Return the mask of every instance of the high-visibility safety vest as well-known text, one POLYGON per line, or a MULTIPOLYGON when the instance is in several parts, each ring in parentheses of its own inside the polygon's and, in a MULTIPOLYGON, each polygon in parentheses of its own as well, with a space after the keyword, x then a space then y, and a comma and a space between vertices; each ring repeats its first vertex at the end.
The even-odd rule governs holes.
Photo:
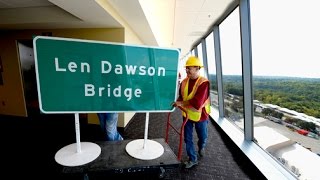
MULTIPOLYGON (((195 83, 193 88, 190 94, 188 95, 189 78, 184 79, 181 84, 181 88, 180 91, 182 95, 183 101, 186 101, 192 99, 197 91, 198 87, 203 83, 209 81, 205 78, 200 76, 195 83)), ((184 106, 182 107, 185 107, 188 114, 188 119, 197 122, 200 120, 202 111, 202 108, 205 107, 206 113, 210 114, 210 97, 208 94, 208 98, 206 100, 199 109, 199 110, 196 109, 190 105, 184 106)), ((185 118, 186 117, 186 113, 184 112, 182 112, 182 114, 185 118)))

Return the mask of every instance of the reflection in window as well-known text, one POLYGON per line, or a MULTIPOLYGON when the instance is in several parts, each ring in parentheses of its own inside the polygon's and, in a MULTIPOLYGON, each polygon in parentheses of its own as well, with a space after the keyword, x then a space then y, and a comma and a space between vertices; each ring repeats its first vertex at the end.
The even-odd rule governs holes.
POLYGON ((221 49, 221 54, 223 81, 224 96, 225 112, 225 117, 229 120, 234 123, 243 130, 244 123, 243 122, 243 92, 241 56, 240 28, 239 23, 239 9, 237 8, 221 23, 220 27, 221 49))
POLYGON ((319 179, 320 149, 320 72, 318 67, 314 65, 316 59, 320 59, 319 46, 314 44, 319 44, 320 40, 320 28, 317 22, 320 15, 318 8, 320 4, 319 0, 310 0, 306 2, 286 0, 280 1, 272 0, 267 2, 261 1, 251 1, 252 50, 254 105, 254 136, 259 146, 267 151, 285 167, 300 179, 319 179))

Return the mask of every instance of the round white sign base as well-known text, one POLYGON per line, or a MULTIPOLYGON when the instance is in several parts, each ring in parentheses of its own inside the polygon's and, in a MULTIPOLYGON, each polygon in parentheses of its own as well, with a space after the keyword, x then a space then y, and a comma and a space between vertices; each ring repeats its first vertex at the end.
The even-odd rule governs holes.
POLYGON ((159 143, 155 141, 146 139, 146 143, 145 140, 143 139, 137 139, 139 140, 134 140, 130 142, 126 145, 126 150, 129 155, 135 158, 143 160, 150 160, 155 159, 159 157, 164 153, 164 149, 162 145, 159 143), (145 143, 145 147, 144 145, 144 141, 145 143))
POLYGON ((101 151, 101 150, 100 146, 94 143, 88 142, 82 142, 80 143, 81 147, 81 152, 77 152, 77 143, 74 143, 66 146, 62 148, 55 154, 55 158, 56 162, 62 165, 67 166, 78 166, 83 165, 90 162, 94 160, 100 155, 101 151))

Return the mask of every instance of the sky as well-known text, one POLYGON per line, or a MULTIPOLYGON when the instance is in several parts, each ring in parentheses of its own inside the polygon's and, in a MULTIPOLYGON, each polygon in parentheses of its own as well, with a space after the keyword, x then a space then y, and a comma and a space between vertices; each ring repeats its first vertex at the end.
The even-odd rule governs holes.
MULTIPOLYGON (((320 78, 320 13, 317 9, 320 5, 320 0, 270 0, 266 1, 250 1, 251 21, 252 55, 253 75, 283 76, 302 77, 320 78)), ((239 27, 239 9, 236 9, 220 26, 221 46, 223 74, 241 74, 240 32, 239 27)))

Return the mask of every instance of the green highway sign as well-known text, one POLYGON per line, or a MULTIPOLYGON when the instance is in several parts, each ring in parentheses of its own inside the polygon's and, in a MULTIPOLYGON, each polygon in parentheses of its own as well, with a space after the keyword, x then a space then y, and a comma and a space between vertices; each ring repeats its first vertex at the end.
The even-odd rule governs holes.
POLYGON ((176 100, 177 91, 178 73, 179 50, 175 49, 141 46, 136 46, 117 43, 53 37, 37 36, 33 41, 39 100, 40 109, 44 113, 66 113, 109 112, 123 112, 127 111, 142 112, 170 112, 174 109, 170 104, 176 100))

